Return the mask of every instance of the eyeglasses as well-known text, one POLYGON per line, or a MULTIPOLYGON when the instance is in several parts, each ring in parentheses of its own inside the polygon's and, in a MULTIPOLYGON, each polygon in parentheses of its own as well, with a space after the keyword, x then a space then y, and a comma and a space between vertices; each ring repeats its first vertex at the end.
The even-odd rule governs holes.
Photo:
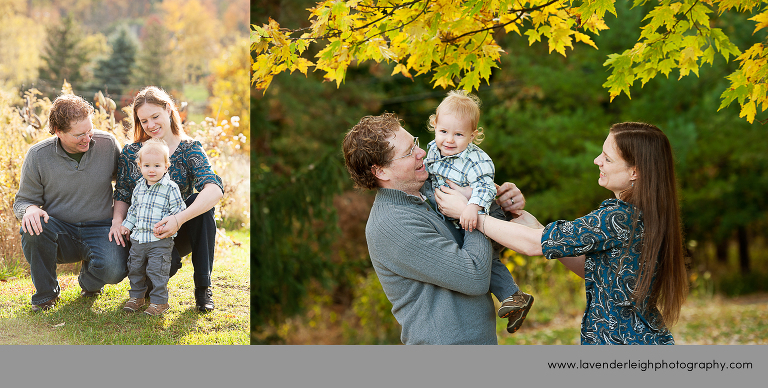
POLYGON ((78 135, 73 135, 69 133, 68 134, 74 138, 78 141, 79 141, 85 136, 93 137, 94 132, 91 130, 89 131, 78 135))
POLYGON ((415 137, 414 140, 413 146, 412 146, 407 154, 403 156, 391 159, 389 162, 391 162, 400 159, 410 157, 413 153, 414 150, 418 147, 419 147, 419 142, 418 137, 415 137))

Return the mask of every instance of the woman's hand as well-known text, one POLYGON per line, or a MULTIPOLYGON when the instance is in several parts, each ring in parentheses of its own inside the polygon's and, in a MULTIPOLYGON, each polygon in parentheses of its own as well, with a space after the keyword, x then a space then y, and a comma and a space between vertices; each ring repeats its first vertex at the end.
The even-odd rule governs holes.
POLYGON ((497 192, 496 201, 499 206, 501 206, 504 211, 512 213, 516 213, 518 211, 523 209, 525 205, 525 199, 522 193, 514 183, 506 182, 500 186, 496 185, 497 192))
POLYGON ((163 239, 171 236, 179 230, 181 225, 177 215, 169 215, 154 225, 153 232, 154 236, 158 238, 163 239))
POLYGON ((518 210, 513 213, 518 216, 510 221, 516 223, 532 228, 537 229, 543 229, 544 227, 535 217, 528 212, 524 210, 518 210))
MULTIPOLYGON (((449 187, 442 186, 435 189, 435 195, 438 208, 442 214, 455 219, 460 219, 462 213, 467 206, 468 200, 461 192, 449 187)), ((453 186, 459 187, 454 183, 453 186)))

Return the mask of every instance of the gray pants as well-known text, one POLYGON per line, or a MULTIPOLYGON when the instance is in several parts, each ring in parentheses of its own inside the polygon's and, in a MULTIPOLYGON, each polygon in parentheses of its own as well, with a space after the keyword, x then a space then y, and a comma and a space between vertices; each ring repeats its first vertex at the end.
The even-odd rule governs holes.
POLYGON ((164 304, 168 303, 168 295, 167 286, 171 263, 171 253, 174 245, 173 238, 166 238, 161 240, 144 243, 131 239, 131 246, 128 261, 128 276, 131 287, 129 291, 130 298, 143 298, 147 289, 146 278, 151 281, 153 288, 150 293, 150 303, 159 304, 164 304))

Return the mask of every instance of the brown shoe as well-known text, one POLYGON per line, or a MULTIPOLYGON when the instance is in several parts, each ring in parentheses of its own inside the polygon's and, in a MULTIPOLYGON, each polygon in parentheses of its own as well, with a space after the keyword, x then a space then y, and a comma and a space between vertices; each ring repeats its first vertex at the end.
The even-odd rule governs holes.
POLYGON ((132 297, 124 304, 123 311, 125 312, 132 313, 136 312, 142 307, 145 305, 145 299, 143 298, 132 298, 132 297))
POLYGON ((498 316, 501 318, 506 318, 510 316, 513 312, 525 309, 525 310, 529 309, 532 304, 534 299, 533 296, 522 292, 518 290, 518 291, 513 294, 507 298, 502 302, 501 306, 498 311, 498 316))
POLYGON ((50 300, 42 303, 40 304, 34 305, 32 306, 32 310, 33 312, 46 311, 52 309, 57 303, 59 299, 59 297, 57 296, 50 300))
POLYGON ((161 315, 169 309, 169 304, 158 304, 150 303, 149 307, 144 311, 144 313, 152 316, 157 316, 161 315))
POLYGON ((515 333, 522 325, 533 303, 533 297, 529 295, 530 297, 530 303, 525 308, 516 310, 509 314, 509 320, 507 326, 507 331, 510 333, 515 333))
POLYGON ((103 286, 101 289, 94 291, 88 291, 84 289, 81 289, 81 297, 96 297, 102 294, 103 292, 103 286))

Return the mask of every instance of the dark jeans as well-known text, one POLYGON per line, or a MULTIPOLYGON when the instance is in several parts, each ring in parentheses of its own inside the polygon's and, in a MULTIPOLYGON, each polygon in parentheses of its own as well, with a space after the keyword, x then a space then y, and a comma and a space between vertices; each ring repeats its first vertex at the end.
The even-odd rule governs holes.
POLYGON ((117 284, 127 276, 127 260, 129 248, 120 246, 113 241, 109 241, 109 232, 111 225, 111 219, 78 223, 69 223, 50 217, 46 224, 42 219, 43 232, 39 235, 26 233, 21 230, 22 249, 26 259, 30 263, 31 276, 36 292, 32 297, 32 304, 37 305, 48 301, 58 296, 60 291, 56 273, 56 264, 83 262, 78 279, 81 289, 88 291, 97 291, 107 284, 117 284))
MULTIPOLYGON (((211 283, 211 275, 214 256, 216 229, 216 225, 214 215, 214 208, 211 209, 200 215, 184 223, 179 230, 177 237, 174 238, 174 248, 172 252, 172 260, 170 272, 170 276, 173 276, 182 266, 181 258, 191 253, 191 259, 194 269, 194 274, 193 276, 195 287, 210 287, 211 283)), ((194 194, 185 200, 187 208, 193 203, 198 194, 194 194)))

